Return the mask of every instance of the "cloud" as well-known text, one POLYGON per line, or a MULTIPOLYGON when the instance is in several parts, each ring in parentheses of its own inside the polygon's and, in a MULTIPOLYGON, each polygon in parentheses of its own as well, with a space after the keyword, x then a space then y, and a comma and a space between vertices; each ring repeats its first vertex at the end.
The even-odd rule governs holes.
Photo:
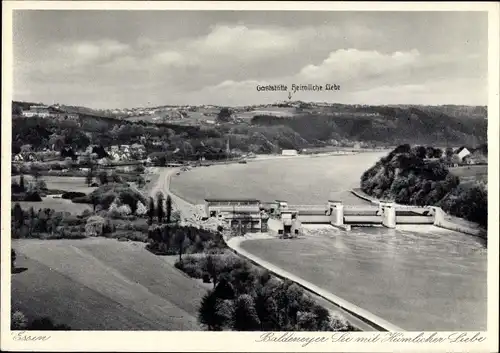
POLYGON ((391 54, 383 54, 376 51, 363 51, 355 49, 342 49, 331 53, 327 58, 317 65, 308 65, 299 72, 298 77, 305 80, 315 80, 334 79, 341 83, 349 80, 375 77, 383 75, 384 73, 404 70, 416 64, 420 58, 420 54, 416 49, 409 52, 395 52, 391 54))
POLYGON ((101 105, 113 107, 133 106, 153 102, 157 104, 244 104, 270 102, 286 99, 288 93, 272 92, 257 92, 256 86, 266 84, 341 84, 341 91, 317 93, 299 92, 293 99, 362 103, 371 102, 388 103, 412 99, 449 102, 460 102, 459 96, 484 101, 485 92, 481 86, 486 81, 487 61, 484 56, 474 53, 467 54, 431 53, 420 46, 413 48, 403 45, 392 50, 381 50, 379 43, 388 41, 379 29, 347 22, 339 24, 325 24, 289 27, 271 26, 254 26, 247 24, 220 24, 193 35, 166 41, 159 38, 137 37, 127 41, 110 38, 95 40, 84 39, 76 42, 61 42, 45 46, 29 46, 30 54, 15 53, 15 93, 17 97, 42 101, 49 96, 48 101, 69 101, 74 104, 101 105), (461 91, 454 85, 463 84, 461 91))

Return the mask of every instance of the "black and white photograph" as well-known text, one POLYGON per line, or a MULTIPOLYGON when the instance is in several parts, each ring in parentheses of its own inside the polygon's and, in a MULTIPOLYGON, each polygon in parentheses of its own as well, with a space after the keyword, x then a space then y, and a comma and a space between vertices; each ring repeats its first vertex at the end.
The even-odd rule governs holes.
MULTIPOLYGON (((488 198, 488 174, 498 161, 498 132, 491 133, 491 123, 498 128, 498 100, 492 109, 489 63, 489 7, 481 11, 409 11, 246 9, 127 9, 127 3, 111 8, 13 9, 11 20, 11 69, 11 96, 3 99, 2 132, 9 142, 2 145, 2 188, 11 200, 2 201, 2 268, 10 265, 8 301, 10 323, 1 322, 11 341, 43 341, 60 331, 166 331, 255 332, 252 342, 280 344, 281 350, 320 349, 345 342, 454 344, 485 344, 489 325, 489 291, 489 257, 498 255, 498 200, 488 198), (372 340, 355 341, 363 333, 372 340)), ((498 197, 498 173, 491 187, 498 197)))

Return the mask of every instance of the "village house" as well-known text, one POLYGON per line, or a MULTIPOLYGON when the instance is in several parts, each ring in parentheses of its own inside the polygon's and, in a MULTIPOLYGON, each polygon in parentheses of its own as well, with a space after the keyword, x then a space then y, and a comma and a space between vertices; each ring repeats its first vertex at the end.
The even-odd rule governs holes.
POLYGON ((460 161, 462 161, 463 162, 465 157, 470 155, 472 153, 465 147, 463 146, 461 147, 455 151, 455 154, 459 157, 460 161))
POLYGON ((50 116, 51 114, 48 106, 38 105, 34 105, 36 106, 30 106, 29 110, 26 110, 22 112, 22 116, 27 117, 36 117, 34 116, 46 118, 50 116))
POLYGON ((294 156, 298 155, 298 151, 296 150, 289 149, 285 149, 283 150, 282 151, 282 155, 285 156, 294 156))

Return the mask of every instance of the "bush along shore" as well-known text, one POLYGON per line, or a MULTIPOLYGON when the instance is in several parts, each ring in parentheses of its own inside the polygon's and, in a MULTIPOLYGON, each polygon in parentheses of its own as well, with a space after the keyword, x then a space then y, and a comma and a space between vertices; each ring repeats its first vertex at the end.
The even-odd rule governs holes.
POLYGON ((407 145, 401 145, 382 158, 361 176, 361 189, 365 194, 379 199, 392 200, 399 204, 423 206, 438 206, 451 215, 477 223, 480 227, 487 228, 487 183, 480 180, 465 183, 461 183, 459 178, 451 173, 448 168, 447 157, 437 158, 429 158, 429 149, 421 146, 411 147, 407 145))

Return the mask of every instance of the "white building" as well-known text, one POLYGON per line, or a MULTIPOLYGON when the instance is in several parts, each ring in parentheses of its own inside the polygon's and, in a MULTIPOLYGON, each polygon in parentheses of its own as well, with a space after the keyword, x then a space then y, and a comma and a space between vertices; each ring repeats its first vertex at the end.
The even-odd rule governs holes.
POLYGON ((296 150, 282 150, 282 155, 285 156, 296 156, 298 155, 298 151, 296 150))
POLYGON ((463 147, 464 148, 460 148, 457 152, 457 154, 461 161, 467 156, 471 154, 471 153, 467 148, 463 147))

